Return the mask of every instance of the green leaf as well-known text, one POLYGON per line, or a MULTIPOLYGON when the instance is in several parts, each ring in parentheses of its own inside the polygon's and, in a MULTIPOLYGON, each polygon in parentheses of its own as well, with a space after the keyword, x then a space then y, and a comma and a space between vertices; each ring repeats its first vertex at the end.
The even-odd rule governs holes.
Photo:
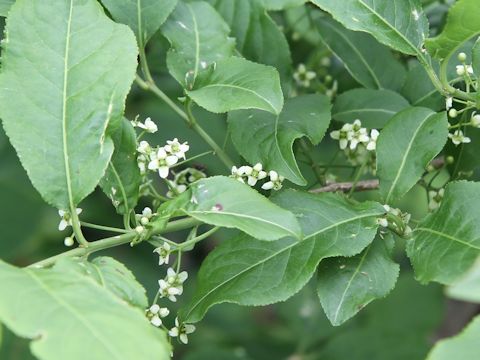
POLYGON ((117 298, 109 291, 101 286, 90 278, 80 274, 71 272, 65 273, 57 269, 39 270, 27 268, 21 270, 0 261, 0 281, 4 290, 0 296, 0 320, 17 335, 26 338, 32 339, 31 346, 32 353, 40 359, 59 360, 83 360, 87 349, 90 359, 106 359, 129 360, 137 358, 144 359, 170 359, 170 350, 164 334, 159 330, 151 326, 141 310, 133 308, 117 298))
POLYGON ((261 2, 266 9, 269 10, 275 10, 273 11, 283 10, 287 8, 300 6, 307 2, 307 0, 261 0, 261 2))
POLYGON ((148 306, 148 301, 145 290, 132 273, 125 265, 110 257, 98 257, 90 261, 86 261, 80 262, 69 259, 59 261, 55 266, 58 271, 66 273, 73 272, 88 276, 95 280, 98 284, 111 292, 119 298, 131 305, 140 308, 143 312, 148 306))
POLYGON ((342 1, 334 0, 310 0, 315 4, 332 15, 336 20, 340 22, 349 29, 356 31, 361 31, 369 33, 382 43, 394 49, 406 54, 415 55, 422 55, 421 49, 425 39, 428 35, 428 20, 418 0, 346 0, 342 1))
POLYGON ((477 78, 480 77, 480 37, 475 43, 475 44, 472 50, 472 64, 474 71, 474 72, 477 76, 477 78))
POLYGON ((330 18, 323 17, 317 20, 316 24, 323 41, 344 63, 345 67, 354 78, 357 81, 366 88, 377 89, 386 89, 397 90, 401 88, 405 78, 405 70, 403 66, 392 54, 389 49, 377 42, 373 37, 368 34, 349 30, 330 18))
POLYGON ((236 39, 236 46, 238 51, 249 60, 260 63, 273 66, 278 70, 281 78, 284 91, 287 93, 292 79, 292 72, 291 67, 292 63, 289 45, 284 33, 279 28, 266 11, 259 0, 245 0, 241 1, 231 0, 210 0, 210 2, 220 13, 230 26, 233 35, 236 39), (270 44, 275 44, 274 48, 270 44))
POLYGON ((446 289, 446 293, 448 297, 462 301, 467 302, 476 303, 480 303, 480 261, 477 261, 474 266, 470 269, 465 274, 446 289))
POLYGON ((478 220, 478 215, 480 200, 480 183, 460 181, 447 184, 444 197, 439 209, 422 221, 414 231, 414 238, 408 244, 407 251, 414 268, 418 280, 422 282, 436 281, 445 284, 450 284, 457 279, 471 267, 480 253, 480 224, 478 220))
POLYGON ((52 1, 32 0, 17 2, 11 9, 7 26, 8 39, 5 43, 2 55, 2 71, 0 77, 0 114, 7 134, 15 148, 33 184, 47 202, 63 210, 69 210, 93 191, 104 173, 113 151, 113 143, 106 128, 115 125, 123 113, 125 99, 135 75, 137 50, 135 39, 131 31, 123 25, 116 24, 106 17, 100 5, 94 0, 66 0, 52 1))
POLYGON ((478 0, 457 0, 449 10, 446 24, 441 34, 434 38, 427 39, 425 43, 428 51, 433 57, 441 59, 447 59, 465 42, 474 37, 480 34, 480 14, 478 0))
POLYGON ((15 0, 0 0, 0 16, 6 17, 12 5, 14 4, 15 0))
POLYGON ((162 27, 162 34, 172 43, 167 55, 167 65, 170 72, 175 79, 186 88, 192 89, 196 81, 197 76, 209 66, 214 63, 227 58, 233 54, 235 43, 233 38, 228 37, 230 30, 227 24, 212 6, 204 1, 184 3, 180 1, 174 11, 162 27))
POLYGON ((178 0, 100 0, 112 16, 115 21, 128 25, 134 32, 138 40, 139 47, 143 48, 148 41, 159 29, 174 9, 177 4, 178 0))
POLYGON ((272 67, 251 62, 242 58, 236 57, 232 57, 227 59, 219 61, 212 67, 210 71, 202 73, 197 80, 194 89, 186 92, 197 104, 209 111, 216 113, 223 113, 234 110, 245 109, 258 109, 267 111, 276 114, 281 112, 283 105, 283 96, 280 83, 279 75, 276 69, 272 67))
POLYGON ((399 272, 399 265, 392 261, 382 238, 378 238, 360 254, 350 258, 337 258, 327 259, 320 264, 318 272, 318 296, 328 318, 334 326, 340 325, 356 314, 373 300, 384 297, 394 288, 399 272))
POLYGON ((480 316, 477 316, 459 335, 439 341, 428 355, 427 360, 433 360, 470 359, 474 359, 478 357, 478 340, 480 336, 480 316))
POLYGON ((198 275, 198 287, 191 301, 181 314, 182 319, 191 322, 199 321, 210 307, 216 304, 226 302, 258 306, 286 300, 300 290, 313 275, 320 261, 325 258, 335 256, 353 256, 362 251, 373 239, 377 231, 376 219, 384 213, 383 207, 376 203, 351 204, 342 195, 328 194, 315 195, 291 190, 287 190, 274 198, 277 204, 293 211, 298 218, 305 236, 302 242, 292 238, 286 238, 273 242, 263 242, 244 235, 223 243, 210 253, 202 265, 198 275))
POLYGON ((417 182, 421 177, 427 165, 442 149, 446 143, 448 132, 448 121, 445 113, 435 113, 429 109, 416 107, 404 110, 393 117, 382 131, 377 141, 377 172, 380 179, 380 191, 386 203, 391 203, 406 194, 417 182))
POLYGON ((332 115, 335 120, 346 123, 351 123, 357 119, 361 120, 363 125, 369 128, 381 129, 397 113, 409 107, 408 101, 397 93, 389 90, 355 89, 344 92, 335 99, 332 111, 332 115))
POLYGON ((128 120, 124 118, 121 126, 112 136, 115 148, 114 152, 105 174, 100 183, 101 188, 111 199, 116 209, 119 214, 126 214, 137 205, 139 194, 139 189, 142 180, 136 158, 136 134, 134 129, 128 120))
POLYGON ((240 229, 250 235, 262 240, 275 240, 287 236, 292 236, 298 239, 303 236, 298 221, 292 213, 277 206, 253 189, 237 180, 220 176, 200 180, 192 185, 189 192, 185 193, 184 197, 189 199, 183 205, 176 203, 182 207, 178 210, 188 215, 211 225, 240 229))
POLYGON ((323 95, 305 95, 287 100, 281 115, 275 115, 256 110, 230 112, 228 118, 229 128, 234 145, 242 156, 252 164, 259 162, 268 170, 273 170, 295 183, 301 185, 307 185, 299 169, 292 148, 294 141, 305 136, 309 138, 313 144, 317 144, 321 141, 330 123, 330 107, 329 98, 323 95))
POLYGON ((445 109, 445 98, 440 94, 431 81, 425 69, 417 62, 408 70, 405 82, 401 91, 401 93, 413 106, 420 107, 426 107, 436 111, 440 111, 445 109))

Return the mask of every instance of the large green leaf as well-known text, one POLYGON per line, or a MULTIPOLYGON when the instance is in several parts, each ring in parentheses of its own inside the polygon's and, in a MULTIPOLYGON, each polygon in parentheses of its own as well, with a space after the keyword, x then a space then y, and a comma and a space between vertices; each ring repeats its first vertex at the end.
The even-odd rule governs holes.
POLYGON ((0 0, 0 16, 2 16, 6 17, 12 5, 15 1, 16 0, 0 0))
POLYGON ((218 176, 200 180, 191 186, 190 190, 182 196, 185 200, 181 202, 177 202, 178 210, 190 216, 212 225, 239 229, 256 238, 264 240, 275 240, 287 236, 293 236, 298 240, 302 235, 299 223, 293 214, 289 211, 285 210, 274 204, 247 185, 230 178, 218 176))
POLYGON ((159 330, 150 325, 143 312, 128 305, 89 277, 73 272, 64 272, 55 269, 41 270, 16 268, 0 261, 0 280, 3 290, 0 296, 0 320, 18 336, 32 339, 31 348, 34 355, 40 359, 57 360, 83 360, 87 350, 89 360, 117 359, 170 359, 170 350, 164 334, 159 330))
POLYGON ((422 282, 435 281, 445 284, 449 284, 456 280, 470 268, 480 254, 480 222, 478 222, 478 216, 480 200, 480 183, 460 181, 447 185, 444 197, 439 209, 420 223, 414 231, 414 239, 408 243, 407 251, 415 270, 417 279, 422 282))
POLYGON ((380 179, 380 191, 386 203, 390 203, 402 197, 415 185, 422 175, 430 161, 441 151, 447 140, 448 128, 448 121, 445 113, 435 113, 429 109, 416 107, 407 109, 399 113, 390 120, 379 136, 377 144, 377 172, 380 179))
POLYGON ((137 281, 131 271, 125 265, 110 257, 98 257, 89 262, 87 261, 78 262, 73 260, 65 260, 56 264, 56 269, 61 272, 65 273, 70 272, 76 272, 92 278, 101 286, 107 289, 119 298, 130 304, 139 308, 143 311, 148 307, 148 300, 146 296, 146 292, 142 285, 137 281))
POLYGON ((18 2, 11 9, 7 27, 8 39, 5 43, 2 55, 2 71, 0 77, 0 114, 7 134, 15 148, 33 184, 47 202, 61 209, 70 210, 93 190, 103 175, 113 151, 113 143, 106 128, 119 120, 124 108, 124 101, 135 75, 137 50, 135 39, 130 29, 123 25, 116 24, 106 17, 100 5, 94 0, 63 0, 53 1, 32 0, 18 2))
POLYGON ((446 293, 449 297, 455 299, 467 302, 476 303, 480 303, 480 261, 477 261, 473 267, 466 273, 456 281, 452 285, 447 288, 446 293))
POLYGON ((445 98, 440 94, 431 81, 424 67, 417 62, 408 70, 405 82, 401 90, 401 94, 414 106, 431 108, 432 110, 439 111, 445 108, 445 98))
POLYGON ((480 335, 480 316, 477 316, 460 334, 451 338, 439 341, 428 355, 427 360, 448 360, 455 359, 464 360, 477 359, 479 353, 478 347, 480 335))
POLYGON ((390 50, 376 41, 373 37, 368 34, 349 30, 330 18, 324 17, 316 20, 316 25, 325 44, 342 60, 350 74, 362 85, 367 88, 376 89, 387 89, 398 90, 403 84, 405 77, 405 70, 403 66, 393 55, 390 50))
POLYGON ((197 104, 209 111, 216 113, 222 113, 234 110, 245 109, 258 109, 267 111, 276 114, 281 112, 283 105, 283 95, 280 83, 279 75, 276 69, 270 66, 254 63, 239 57, 233 57, 217 62, 210 70, 203 73, 198 78, 194 88, 186 92, 197 104))
POLYGON ((257 110, 231 112, 228 119, 230 132, 235 146, 241 155, 252 164, 261 162, 267 170, 274 170, 288 179, 300 185, 307 184, 297 165, 292 148, 294 141, 306 135, 314 144, 318 144, 324 136, 330 122, 330 105, 328 97, 321 95, 305 95, 288 100, 281 114, 275 115, 257 110))
POLYGON ((321 262, 318 271, 318 295, 327 316, 333 325, 340 325, 356 314, 373 300, 384 297, 394 288, 399 272, 399 265, 392 261, 384 241, 378 238, 360 254, 350 258, 332 258, 321 262))
POLYGON ((477 78, 480 78, 480 37, 475 43, 475 44, 472 50, 472 64, 474 71, 475 75, 476 73, 477 78))
POLYGON ((449 58, 463 43, 480 34, 480 13, 478 0, 458 0, 449 10, 446 24, 442 33, 435 38, 427 39, 425 43, 428 51, 434 57, 441 59, 449 58))
POLYGON ((220 13, 230 26, 232 33, 236 40, 236 46, 238 51, 249 60, 273 66, 278 70, 281 77, 284 91, 288 89, 292 79, 291 68, 292 62, 288 43, 284 34, 265 10, 262 3, 258 0, 245 0, 241 1, 231 0, 210 0, 210 2, 220 13), (274 48, 270 44, 275 44, 274 48))
POLYGON ((311 2, 328 12, 346 27, 352 30, 367 32, 374 36, 377 40, 386 45, 401 52, 412 55, 421 54, 421 49, 425 39, 428 35, 428 20, 418 0, 345 0, 341 1, 335 0, 311 0, 311 2))
POLYGON ((139 47, 144 47, 148 41, 159 29, 176 6, 178 0, 101 0, 101 1, 116 21, 128 25, 133 30, 136 35, 139 47))
POLYGON ((167 65, 171 74, 180 84, 189 89, 193 88, 197 76, 210 65, 223 59, 230 57, 233 53, 235 45, 234 39, 228 37, 230 30, 227 24, 212 6, 205 2, 180 2, 162 27, 162 32, 172 44, 167 56, 167 65))
POLYGON ((282 10, 290 7, 294 7, 302 5, 308 1, 309 0, 260 0, 264 7, 269 10, 282 10))
POLYGON ((375 203, 368 203, 353 205, 340 195, 332 194, 316 195, 289 190, 274 198, 276 203, 293 211, 298 218, 305 237, 301 242, 290 237, 273 242, 263 242, 247 236, 241 236, 223 243, 210 253, 202 265, 198 275, 198 287, 192 299, 180 315, 188 322, 198 322, 212 305, 224 302, 231 302, 243 305, 265 305, 288 299, 302 288, 313 275, 321 259, 334 256, 353 256, 362 251, 373 239, 377 231, 376 218, 384 212, 383 207, 375 203))
POLYGON ((409 102, 399 94, 389 90, 358 89, 354 89, 343 93, 336 98, 332 110, 332 116, 335 120, 347 123, 353 123, 356 119, 360 119, 363 125, 369 128, 381 129, 397 113, 409 107, 409 102))
POLYGON ((134 129, 128 120, 124 118, 122 121, 122 125, 112 136, 114 143, 115 149, 105 174, 100 183, 101 188, 111 199, 119 214, 126 214, 137 205, 139 194, 139 188, 142 180, 136 158, 136 146, 137 148, 136 134, 134 129))

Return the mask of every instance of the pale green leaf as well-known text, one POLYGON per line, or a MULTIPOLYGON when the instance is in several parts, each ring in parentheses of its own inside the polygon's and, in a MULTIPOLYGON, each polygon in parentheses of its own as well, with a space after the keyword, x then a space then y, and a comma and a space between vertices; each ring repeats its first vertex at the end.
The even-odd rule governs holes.
POLYGON ((421 49, 425 39, 428 35, 428 20, 418 0, 345 0, 341 1, 335 0, 310 0, 315 4, 332 15, 336 20, 340 22, 349 29, 356 31, 361 31, 369 33, 382 43, 394 49, 407 54, 416 55, 421 54, 421 49))
POLYGON ((99 4, 94 0, 62 0, 54 1, 32 0, 18 2, 11 9, 7 26, 7 37, 2 54, 2 71, 0 77, 0 114, 7 134, 15 148, 33 184, 47 202, 61 209, 70 210, 94 189, 103 175, 113 151, 113 144, 106 127, 111 127, 121 119, 125 99, 135 75, 137 50, 135 39, 131 30, 108 19, 99 4))
POLYGON ((163 34, 171 43, 171 47, 167 55, 167 65, 170 72, 175 79, 186 88, 190 89, 194 86, 197 76, 209 66, 214 63, 231 56, 235 47, 235 42, 233 38, 228 37, 230 30, 227 24, 212 6, 205 2, 179 2, 174 11, 162 27, 161 30, 163 34))
POLYGON ((362 251, 373 239, 377 231, 376 219, 384 213, 383 207, 376 203, 352 204, 341 195, 333 194, 315 195, 296 191, 288 190, 275 197, 275 203, 294 212, 301 224, 305 238, 300 241, 289 237, 273 242, 259 241, 251 237, 241 236, 221 244, 204 261, 198 275, 198 287, 192 299, 181 314, 182 319, 191 322, 199 321, 210 307, 217 303, 229 302, 245 305, 258 306, 286 300, 300 290, 313 275, 320 261, 324 258, 335 256, 353 256, 362 251))
POLYGON ((440 94, 431 81, 424 67, 417 62, 408 70, 405 82, 401 90, 401 94, 414 106, 419 107, 426 107, 436 111, 440 111, 445 108, 445 98, 440 94))
POLYGON ((4 16, 5 17, 7 16, 9 11, 15 0, 0 0, 0 16, 4 16))
POLYGON ((434 38, 427 39, 425 43, 428 51, 433 57, 441 59, 447 59, 465 42, 474 37, 480 35, 480 13, 478 0, 457 0, 449 10, 446 24, 441 34, 434 38))
POLYGON ((62 273, 72 272, 76 272, 94 279, 98 284, 111 292, 119 298, 129 304, 139 308, 143 311, 148 307, 148 301, 145 290, 132 273, 125 265, 110 257, 98 257, 90 261, 76 261, 69 259, 62 260, 55 264, 55 269, 62 273))
POLYGON ((282 81, 283 88, 286 93, 289 88, 292 77, 292 72, 291 68, 292 62, 288 43, 284 34, 265 10, 260 1, 256 0, 245 0, 241 1, 233 0, 210 0, 210 2, 220 13, 230 26, 232 33, 236 40, 236 46, 238 51, 249 60, 260 63, 273 66, 278 70, 282 81), (270 44, 275 44, 274 48, 270 44))
POLYGON ((383 239, 378 238, 360 254, 350 258, 332 258, 321 262, 318 271, 318 282, 317 289, 321 304, 328 318, 334 326, 340 325, 352 317, 372 301, 386 296, 394 287, 399 273, 399 265, 392 260, 383 239))
POLYGON ((191 186, 190 190, 182 195, 184 201, 176 201, 174 206, 178 207, 178 211, 212 225, 239 229, 256 238, 264 240, 275 240, 287 236, 292 236, 298 239, 302 237, 300 226, 294 215, 289 211, 283 209, 273 203, 253 189, 237 180, 225 177, 218 176, 200 180, 191 186))
POLYGON ((472 67, 473 65, 474 72, 479 79, 480 75, 480 37, 475 43, 475 44, 472 50, 472 67))
POLYGON ((446 294, 451 298, 459 300, 466 302, 476 303, 480 303, 480 261, 477 261, 471 269, 446 289, 446 294))
POLYGON ((216 113, 222 113, 234 110, 247 109, 258 109, 267 111, 276 114, 281 112, 283 105, 283 95, 280 83, 279 74, 275 68, 268 66, 251 62, 242 58, 236 57, 231 58, 219 61, 210 70, 203 73, 198 78, 194 88, 187 93, 197 104, 209 111, 216 113))
POLYGON ((139 194, 139 189, 142 180, 136 158, 136 149, 137 145, 136 134, 134 129, 128 120, 124 118, 121 126, 112 136, 114 143, 115 149, 105 174, 100 183, 101 188, 111 199, 116 209, 119 214, 126 214, 137 205, 139 194))
POLYGON ((381 132, 377 142, 377 172, 380 179, 380 191, 386 203, 391 203, 406 194, 417 182, 421 177, 430 161, 441 151, 447 141, 448 127, 448 121, 445 113, 435 113, 429 109, 416 107, 404 110, 392 118, 381 132))
POLYGON ((148 41, 159 29, 173 10, 177 4, 178 0, 100 0, 112 16, 115 21, 128 25, 134 32, 138 40, 139 47, 144 47, 148 41))
POLYGON ((346 123, 352 123, 357 119, 361 120, 363 125, 369 128, 374 128, 379 129, 383 128, 390 119, 399 112, 409 107, 408 101, 397 93, 389 90, 354 89, 345 92, 336 97, 332 111, 332 116, 335 120, 346 123))
POLYGON ((317 20, 316 24, 324 43, 340 58, 351 75, 362 85, 367 88, 376 89, 386 89, 397 90, 401 88, 405 78, 405 70, 403 66, 393 55, 389 49, 376 41, 373 37, 368 34, 349 30, 330 18, 324 17, 317 20))
POLYGON ((88 351, 88 360, 97 360, 170 359, 170 350, 164 334, 150 324, 141 310, 131 307, 87 276, 72 272, 65 273, 54 268, 45 270, 21 269, 0 262, 0 281, 4 290, 0 296, 0 320, 18 336, 31 339, 31 351, 38 359, 59 360, 84 360, 88 351))
POLYGON ((298 167, 292 148, 294 141, 305 136, 314 144, 318 144, 322 139, 330 123, 330 105, 328 97, 321 95, 305 95, 287 100, 281 115, 275 115, 257 110, 231 112, 228 117, 229 127, 233 142, 240 154, 252 164, 259 162, 268 170, 274 170, 291 181, 300 185, 307 184, 298 167))
POLYGON ((260 0, 263 6, 268 10, 283 10, 287 8, 300 6, 307 2, 309 0, 260 0))
POLYGON ((480 254, 480 223, 478 219, 478 215, 480 200, 480 183, 461 181, 448 184, 440 208, 420 223, 414 231, 414 237, 408 244, 407 251, 414 268, 417 279, 422 282, 435 281, 446 284, 450 284, 456 280, 470 268, 480 254))
POLYGON ((454 359, 465 360, 472 360, 478 358, 479 351, 480 325, 480 316, 477 316, 460 334, 450 338, 439 341, 428 355, 427 360, 450 360, 454 359))

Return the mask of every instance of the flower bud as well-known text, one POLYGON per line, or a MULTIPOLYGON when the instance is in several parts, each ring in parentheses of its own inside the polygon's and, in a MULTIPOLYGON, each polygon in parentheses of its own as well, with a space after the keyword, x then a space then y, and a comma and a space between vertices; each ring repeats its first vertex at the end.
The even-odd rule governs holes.
POLYGON ((464 52, 460 52, 457 57, 460 62, 465 62, 467 58, 467 56, 464 52))
POLYGON ((454 163, 455 160, 453 156, 447 156, 446 159, 446 163, 450 165, 454 163))
POLYGON ((449 117, 454 118, 455 118, 459 115, 458 114, 457 110, 452 108, 453 109, 450 109, 448 113, 449 117))

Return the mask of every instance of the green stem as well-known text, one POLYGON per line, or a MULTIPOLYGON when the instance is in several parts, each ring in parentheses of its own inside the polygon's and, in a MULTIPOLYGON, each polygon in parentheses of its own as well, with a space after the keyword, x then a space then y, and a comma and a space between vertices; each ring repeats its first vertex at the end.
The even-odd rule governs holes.
MULTIPOLYGON (((472 101, 475 102, 475 96, 460 90, 452 86, 448 80, 448 66, 451 56, 451 55, 442 61, 440 69, 440 79, 441 89, 443 89, 439 91, 445 95, 450 95, 453 97, 468 101, 472 101)), ((430 70, 433 71, 433 70, 430 66, 430 70)), ((437 85, 434 86, 438 88, 437 85)))
POLYGON ((76 208, 72 207, 70 214, 72 223, 72 227, 75 237, 75 238, 79 244, 81 246, 85 248, 89 247, 89 243, 85 238, 82 232, 78 215, 76 212, 76 208))
POLYGON ((169 168, 174 168, 180 166, 185 165, 185 164, 197 159, 203 157, 207 155, 214 154, 214 152, 212 151, 209 151, 202 153, 189 158, 186 160, 179 162, 169 168))
POLYGON ((323 185, 325 184, 325 178, 323 173, 310 153, 310 149, 305 139, 300 139, 299 143, 302 150, 307 159, 310 164, 319 183, 323 185))
MULTIPOLYGON (((52 265, 60 259, 67 257, 80 257, 87 256, 95 252, 129 243, 136 238, 137 234, 134 230, 130 232, 120 235, 103 239, 88 244, 88 247, 79 247, 43 260, 33 264, 29 267, 47 267, 52 265)), ((191 218, 187 218, 170 222, 164 227, 155 228, 151 231, 153 235, 168 233, 184 230, 200 224, 199 221, 191 218)))
POLYGON ((90 228, 99 230, 112 232, 119 233, 126 233, 130 232, 128 230, 112 227, 94 224, 86 222, 81 222, 81 224, 82 226, 90 228))
POLYGON ((356 185, 357 185, 364 170, 366 166, 366 164, 362 164, 357 170, 353 183, 352 187, 349 192, 347 197, 351 197, 354 192, 355 192, 356 185))

